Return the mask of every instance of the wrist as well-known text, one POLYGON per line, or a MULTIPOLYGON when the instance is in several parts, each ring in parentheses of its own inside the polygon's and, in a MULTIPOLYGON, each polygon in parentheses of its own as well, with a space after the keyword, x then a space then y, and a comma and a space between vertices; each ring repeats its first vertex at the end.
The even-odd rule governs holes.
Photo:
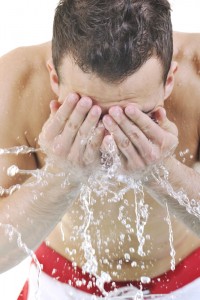
POLYGON ((174 156, 171 156, 167 157, 160 162, 152 166, 148 175, 148 180, 146 180, 145 185, 145 186, 150 188, 154 188, 158 181, 166 180, 169 181, 175 181, 176 177, 176 171, 180 164, 180 163, 174 156))

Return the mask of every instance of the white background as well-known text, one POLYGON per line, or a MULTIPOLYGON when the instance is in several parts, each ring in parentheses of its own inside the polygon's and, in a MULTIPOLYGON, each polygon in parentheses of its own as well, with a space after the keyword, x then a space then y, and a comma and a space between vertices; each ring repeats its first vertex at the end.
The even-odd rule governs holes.
MULTIPOLYGON (((0 56, 14 48, 24 45, 30 45, 44 42, 51 39, 52 26, 54 11, 58 1, 56 0, 0 0, 0 56)), ((172 19, 174 30, 179 31, 196 32, 200 32, 200 0, 171 0, 173 12, 172 13, 172 19)), ((0 276, 0 299, 5 300, 16 300, 17 296, 26 277, 27 271, 27 262, 1 275, 0 276)))

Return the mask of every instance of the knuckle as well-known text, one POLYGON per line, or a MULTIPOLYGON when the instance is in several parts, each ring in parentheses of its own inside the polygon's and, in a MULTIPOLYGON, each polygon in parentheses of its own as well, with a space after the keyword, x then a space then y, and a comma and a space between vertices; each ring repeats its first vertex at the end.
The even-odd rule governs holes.
POLYGON ((68 121, 67 124, 68 129, 71 129, 73 131, 77 131, 78 129, 78 124, 74 124, 72 121, 68 121))
POLYGON ((129 138, 126 137, 124 138, 120 141, 120 147, 125 149, 129 147, 130 146, 130 142, 129 138))
POLYGON ((62 113, 59 112, 55 115, 54 120, 55 122, 62 125, 62 124, 66 122, 66 118, 64 117, 62 113))
POLYGON ((140 139, 140 135, 139 134, 135 129, 131 129, 129 135, 130 139, 135 141, 140 139))
MULTIPOLYGON (((79 137, 84 138, 85 136, 84 130, 80 127, 77 134, 78 134, 79 137)), ((74 126, 74 128, 75 128, 75 127, 74 126)))
POLYGON ((144 124, 142 128, 142 129, 147 135, 151 130, 151 125, 149 124, 144 124))
POLYGON ((157 147, 153 147, 152 145, 151 149, 148 150, 150 151, 145 152, 143 156, 146 162, 146 163, 150 164, 155 162, 159 160, 160 158, 160 152, 158 148, 157 147))

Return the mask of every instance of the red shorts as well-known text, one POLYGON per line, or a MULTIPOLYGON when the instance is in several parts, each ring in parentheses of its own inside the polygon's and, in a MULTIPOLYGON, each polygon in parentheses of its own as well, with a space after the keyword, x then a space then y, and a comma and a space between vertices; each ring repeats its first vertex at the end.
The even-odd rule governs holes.
MULTIPOLYGON (((153 294, 167 294, 180 288, 188 284, 196 279, 200 276, 200 247, 194 251, 187 257, 177 265, 175 271, 169 271, 157 277, 153 278, 149 284, 143 284, 138 281, 114 282, 106 283, 104 287, 107 292, 114 290, 115 288, 119 288, 127 286, 131 284, 139 289, 142 284, 142 290, 149 290, 153 294)), ((78 289, 88 293, 93 294, 97 296, 101 296, 102 294, 96 286, 95 283, 95 278, 89 274, 83 274, 82 270, 78 267, 74 268, 71 261, 69 261, 65 258, 49 247, 44 243, 43 243, 36 252, 36 255, 40 263, 43 267, 42 270, 47 274, 57 280, 63 283, 69 284, 77 289, 76 281, 85 279, 86 284, 78 287, 78 289), (87 286, 90 281, 92 283, 89 288, 87 286)), ((28 282, 26 282, 25 286, 18 299, 19 300, 26 300, 28 291, 28 282)))

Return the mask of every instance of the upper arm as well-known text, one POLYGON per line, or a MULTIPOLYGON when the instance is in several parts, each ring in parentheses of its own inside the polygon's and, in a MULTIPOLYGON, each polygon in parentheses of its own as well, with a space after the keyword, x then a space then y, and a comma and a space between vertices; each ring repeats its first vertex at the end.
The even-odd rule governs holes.
MULTIPOLYGON (((24 67, 22 65, 20 60, 24 59, 23 53, 22 49, 18 49, 0 58, 0 132, 0 147, 1 149, 24 145, 29 146, 26 136, 26 121, 24 118, 21 90, 23 90, 24 78, 26 73, 24 67)), ((18 183, 24 182, 28 177, 20 174, 13 177, 7 175, 7 169, 12 165, 16 165, 20 169, 36 169, 36 160, 34 154, 19 155, 7 154, 0 154, 0 187, 7 188, 18 183)))

